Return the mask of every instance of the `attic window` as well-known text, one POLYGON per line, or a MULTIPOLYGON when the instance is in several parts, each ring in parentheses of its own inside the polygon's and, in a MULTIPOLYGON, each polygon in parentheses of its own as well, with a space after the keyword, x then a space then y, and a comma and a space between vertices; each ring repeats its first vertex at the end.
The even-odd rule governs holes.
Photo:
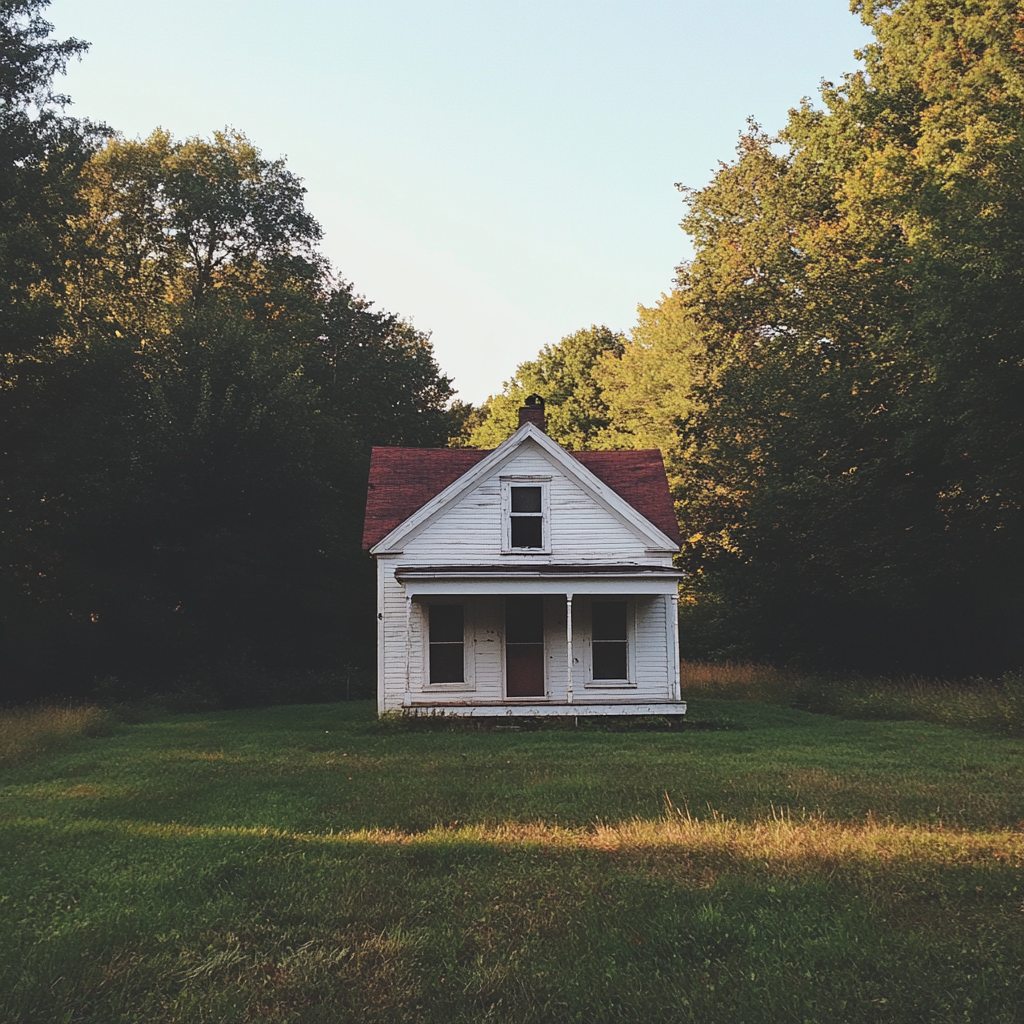
POLYGON ((541 486, 511 486, 511 547, 515 549, 538 549, 543 547, 543 524, 542 491, 541 486))
POLYGON ((506 554, 535 554, 550 553, 549 489, 551 477, 527 476, 502 478, 502 498, 503 520, 502 552, 506 554))

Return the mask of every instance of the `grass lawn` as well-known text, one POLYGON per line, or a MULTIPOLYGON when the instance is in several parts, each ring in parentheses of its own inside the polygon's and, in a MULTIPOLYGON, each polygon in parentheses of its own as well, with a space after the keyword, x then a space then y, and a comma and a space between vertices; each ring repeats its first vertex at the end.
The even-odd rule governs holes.
POLYGON ((748 1022, 934 1021, 1021 1022, 1024 1010, 1024 741, 914 722, 849 721, 754 703, 699 700, 689 727, 674 732, 603 732, 591 730, 411 732, 381 728, 366 704, 287 707, 175 717, 73 740, 0 772, 0 1021, 15 1022, 413 1021, 434 1022, 748 1022))

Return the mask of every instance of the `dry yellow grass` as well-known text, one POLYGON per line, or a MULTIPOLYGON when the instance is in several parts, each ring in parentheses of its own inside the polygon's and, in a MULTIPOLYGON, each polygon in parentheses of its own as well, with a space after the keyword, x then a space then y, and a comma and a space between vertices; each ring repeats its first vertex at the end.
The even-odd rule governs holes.
POLYGON ((1017 829, 978 831, 942 825, 918 825, 876 821, 870 814, 863 822, 834 821, 817 814, 796 820, 784 812, 749 824, 723 818, 715 811, 702 820, 671 808, 662 819, 597 824, 576 829, 539 822, 439 827, 418 833, 394 829, 364 829, 327 832, 301 832, 263 827, 211 826, 95 820, 78 823, 77 830, 163 838, 237 836, 315 844, 365 846, 410 846, 485 845, 507 850, 587 851, 641 862, 656 873, 710 884, 720 873, 781 877, 842 874, 847 877, 885 872, 945 869, 959 867, 1024 868, 1024 831, 1017 829))
POLYGON ((690 661, 682 661, 681 666, 681 681, 684 689, 699 689, 703 687, 727 685, 742 686, 763 685, 770 682, 777 682, 783 674, 771 667, 749 663, 740 663, 728 661, 719 663, 690 661))
POLYGON ((796 679, 789 674, 769 666, 728 661, 719 663, 692 661, 682 661, 680 668, 681 689, 684 698, 708 697, 758 701, 766 701, 770 703, 788 703, 789 696, 796 689, 796 679))
POLYGON ((101 709, 93 706, 50 705, 38 707, 0 711, 0 768, 17 764, 52 748, 73 737, 85 735, 100 735, 110 728, 109 715, 101 709))

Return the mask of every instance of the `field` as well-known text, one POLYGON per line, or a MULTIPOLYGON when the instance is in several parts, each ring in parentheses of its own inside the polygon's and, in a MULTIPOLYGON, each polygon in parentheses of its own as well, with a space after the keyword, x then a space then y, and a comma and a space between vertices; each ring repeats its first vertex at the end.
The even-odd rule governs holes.
POLYGON ((854 721, 751 701, 723 699, 699 698, 681 730, 408 731, 399 723, 378 725, 368 703, 300 706, 165 717, 146 723, 100 728, 93 722, 9 759, 0 777, 0 1018, 6 1022, 595 1022, 1019 1022, 1024 1009, 1024 740, 913 721, 854 721))

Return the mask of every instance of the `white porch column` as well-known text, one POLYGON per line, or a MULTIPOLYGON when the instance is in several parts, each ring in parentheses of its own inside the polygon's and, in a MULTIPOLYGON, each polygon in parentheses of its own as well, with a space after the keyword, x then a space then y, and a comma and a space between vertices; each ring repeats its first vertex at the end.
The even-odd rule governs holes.
POLYGON ((572 614, 573 602, 573 593, 566 593, 566 608, 567 618, 566 633, 567 655, 567 680, 566 701, 569 705, 573 703, 573 669, 574 665, 573 648, 573 618, 572 614))
POLYGON ((403 705, 407 707, 411 705, 411 651, 412 641, 411 636, 412 596, 407 593, 405 605, 405 687, 403 705))
POLYGON ((679 599, 678 590, 676 594, 668 598, 668 606, 672 621, 671 625, 670 640, 672 650, 673 680, 673 698, 681 702, 681 676, 679 630, 679 599))

